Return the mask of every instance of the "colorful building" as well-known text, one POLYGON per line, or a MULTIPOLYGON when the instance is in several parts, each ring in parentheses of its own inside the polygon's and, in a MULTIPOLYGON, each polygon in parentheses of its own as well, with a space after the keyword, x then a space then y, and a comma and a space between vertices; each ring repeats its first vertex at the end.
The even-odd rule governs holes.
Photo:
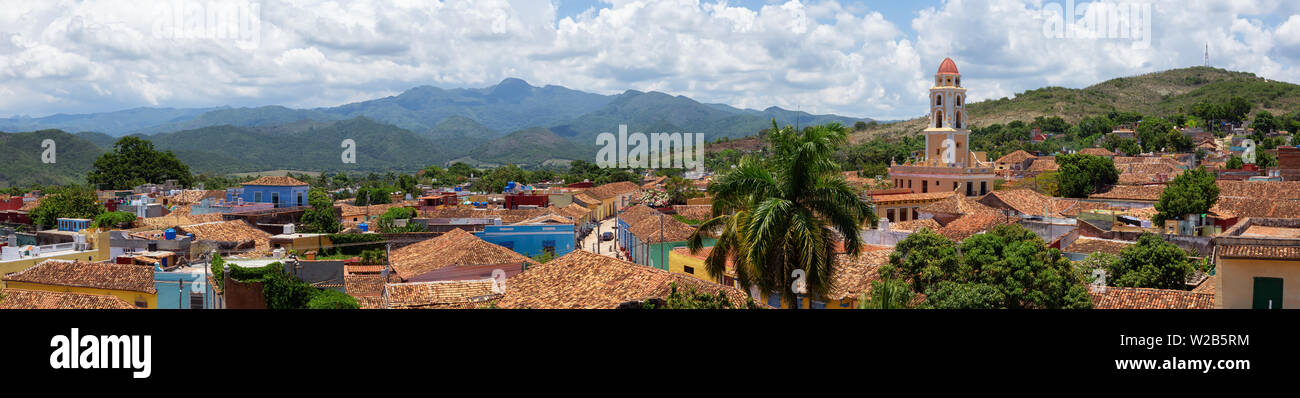
MULTIPOLYGON (((18 272, 26 269, 48 260, 86 261, 91 262, 107 261, 112 258, 111 252, 110 233, 106 231, 92 233, 88 230, 78 235, 85 238, 77 238, 82 241, 39 246, 29 245, 0 248, 0 275, 18 272)), ((5 284, 0 281, 0 288, 4 288, 5 284)))
POLYGON ((243 184, 241 188, 232 188, 226 192, 226 202, 233 202, 240 201, 248 203, 270 203, 278 207, 308 206, 308 192, 310 188, 309 184, 287 176, 268 176, 243 184))
POLYGON ((129 265, 95 262, 52 260, 47 260, 39 264, 23 270, 3 277, 7 289, 34 290, 114 296, 139 308, 158 309, 157 292, 154 283, 154 268, 147 266, 129 265))
POLYGON ((895 187, 909 189, 914 193, 957 192, 966 196, 980 196, 992 191, 995 165, 980 158, 969 149, 969 131, 965 122, 966 89, 961 85, 961 76, 954 62, 949 58, 944 60, 935 76, 935 85, 930 89, 929 126, 924 131, 926 139, 926 147, 924 155, 921 159, 901 165, 895 164, 889 168, 889 175, 895 187))
POLYGON ((1269 309, 1300 308, 1300 219, 1272 218, 1246 218, 1233 227, 1213 238, 1215 249, 1215 289, 1214 309, 1269 309))
POLYGON ((485 226, 483 231, 474 235, 487 242, 510 249, 525 256, 535 256, 545 253, 550 253, 557 257, 565 255, 574 249, 575 243, 575 230, 573 223, 562 224, 492 225, 485 226))

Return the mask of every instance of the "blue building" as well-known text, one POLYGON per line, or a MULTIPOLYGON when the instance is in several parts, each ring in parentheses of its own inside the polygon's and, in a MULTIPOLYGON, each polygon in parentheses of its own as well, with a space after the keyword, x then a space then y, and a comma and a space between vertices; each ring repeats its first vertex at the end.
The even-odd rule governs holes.
POLYGON ((209 309, 214 308, 214 302, 211 298, 213 291, 206 283, 207 279, 203 272, 165 272, 155 269, 154 285, 157 290, 157 303, 159 309, 209 309))
POLYGON ((575 245, 575 229, 573 224, 529 224, 527 225, 486 225, 484 231, 474 234, 479 238, 490 243, 505 247, 526 256, 536 256, 548 251, 558 257, 567 254, 573 250, 575 245))
POLYGON ((303 182, 290 177, 282 176, 274 177, 268 176, 243 184, 242 188, 235 188, 227 190, 227 202, 234 202, 239 199, 246 203, 272 203, 276 208, 304 206, 308 206, 308 192, 310 188, 309 184, 303 182))

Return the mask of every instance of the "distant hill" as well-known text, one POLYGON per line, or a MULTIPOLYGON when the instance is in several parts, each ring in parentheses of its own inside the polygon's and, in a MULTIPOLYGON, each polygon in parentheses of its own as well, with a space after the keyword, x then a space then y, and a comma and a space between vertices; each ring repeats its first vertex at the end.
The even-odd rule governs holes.
POLYGON ((204 113, 217 108, 174 109, 170 108, 134 108, 126 110, 102 113, 69 115, 65 114, 58 114, 40 118, 18 117, 0 119, 0 131, 33 131, 51 129, 67 131, 93 131, 115 136, 121 136, 144 129, 171 123, 177 123, 195 118, 204 113))
MULTIPOLYGON (((1082 118, 1106 114, 1112 111, 1134 111, 1145 115, 1168 116, 1190 111, 1192 105, 1204 101, 1224 101, 1233 96, 1241 96, 1255 105, 1254 113, 1265 109, 1275 114, 1286 114, 1300 108, 1300 86, 1284 82, 1267 80, 1250 73, 1229 71, 1210 67, 1191 67, 1109 80, 1083 89, 1048 87, 1027 91, 1014 97, 976 102, 968 105, 969 125, 982 126, 1019 120, 1028 122, 1039 116, 1059 116, 1071 123, 1078 123, 1082 118)), ((879 125, 854 135, 854 140, 858 141, 880 134, 914 134, 924 130, 927 118, 922 117, 895 123, 879 125)), ((974 76, 966 76, 968 80, 979 78, 974 76)))
POLYGON ((450 154, 466 154, 500 136, 501 134, 471 119, 460 116, 450 116, 440 122, 431 129, 417 133, 422 137, 431 141, 450 154))
POLYGON ((74 134, 78 137, 84 139, 93 143, 104 150, 110 150, 118 138, 106 134, 95 132, 82 132, 74 134))
POLYGON ((525 130, 517 131, 506 136, 489 142, 472 151, 468 156, 475 161, 497 164, 503 164, 512 163, 518 165, 526 165, 537 166, 549 160, 594 160, 596 152, 593 144, 591 147, 579 146, 547 129, 541 128, 532 128, 525 130))
POLYGON ((45 185, 56 184, 62 185, 84 183, 85 176, 91 169, 95 160, 104 152, 98 145, 81 137, 58 130, 44 130, 33 132, 0 134, 0 154, 4 154, 5 160, 0 162, 0 188, 8 188, 12 186, 29 186, 34 183, 45 185), (47 138, 55 141, 55 163, 51 164, 42 163, 42 142, 47 138))
POLYGON ((281 169, 316 171, 380 172, 387 171, 412 171, 448 160, 449 155, 433 143, 407 130, 363 118, 312 125, 296 131, 269 132, 231 126, 219 126, 141 137, 152 141, 157 149, 173 151, 196 172, 234 173, 281 169), (349 138, 357 142, 356 164, 342 164, 342 141, 349 138))

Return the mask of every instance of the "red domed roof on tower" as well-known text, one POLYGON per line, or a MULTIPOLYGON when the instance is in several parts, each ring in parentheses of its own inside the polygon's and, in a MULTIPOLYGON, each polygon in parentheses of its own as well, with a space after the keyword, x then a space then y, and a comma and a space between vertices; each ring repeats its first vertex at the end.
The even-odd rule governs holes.
POLYGON ((959 73, 954 61, 950 58, 945 58, 939 67, 938 74, 959 74, 959 73))

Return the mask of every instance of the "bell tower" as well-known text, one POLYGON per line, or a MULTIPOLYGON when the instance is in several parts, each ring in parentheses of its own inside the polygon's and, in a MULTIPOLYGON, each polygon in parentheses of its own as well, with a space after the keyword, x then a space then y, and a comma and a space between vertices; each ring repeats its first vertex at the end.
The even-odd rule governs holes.
POLYGON ((966 118, 964 106, 966 102, 966 90, 961 84, 961 76, 952 58, 944 58, 935 77, 935 84, 930 90, 929 123, 924 132, 926 136, 926 152, 925 161, 926 165, 943 166, 966 167, 971 165, 969 150, 969 131, 966 125, 966 118))

